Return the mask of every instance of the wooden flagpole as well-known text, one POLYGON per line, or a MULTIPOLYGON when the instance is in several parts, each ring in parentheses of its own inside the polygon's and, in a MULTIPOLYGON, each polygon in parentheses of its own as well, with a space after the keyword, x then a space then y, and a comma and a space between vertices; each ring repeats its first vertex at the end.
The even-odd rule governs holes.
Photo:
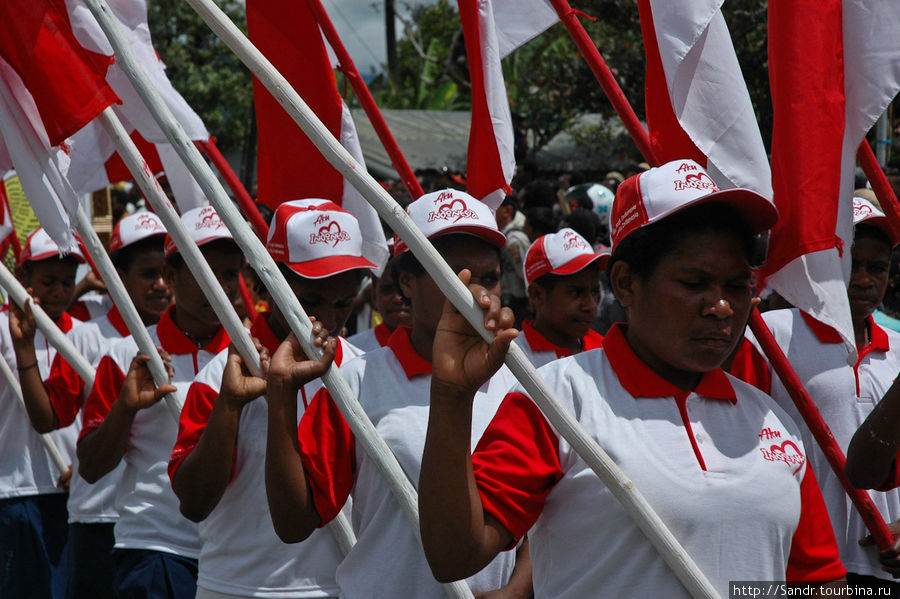
POLYGON ((352 59, 343 44, 320 0, 305 0, 317 21, 325 37, 338 59, 341 71, 349 81, 383 146, 391 159, 393 165, 413 199, 420 197, 424 192, 417 178, 405 158, 382 115, 365 82, 360 75, 352 59))
MULTIPOLYGON (((471 294, 396 202, 352 158, 309 109, 297 93, 225 15, 209 0, 187 0, 212 29, 253 72, 298 124, 334 167, 345 176, 404 240, 447 297, 486 340, 493 336, 483 327, 481 311, 471 294)), ((554 426, 610 489, 693 597, 718 597, 716 591, 633 484, 600 447, 565 409, 517 346, 513 344, 507 357, 507 364, 554 426)), ((345 411, 345 416, 353 428, 353 420, 345 411)))
MULTIPOLYGON (((318 356, 321 352, 312 343, 311 322, 272 258, 257 237, 249 231, 247 224, 180 125, 171 113, 135 58, 117 20, 104 0, 86 0, 86 4, 99 23, 114 49, 118 64, 129 79, 174 148, 191 172, 230 230, 279 306, 308 356, 318 356)), ((414 534, 418 535, 418 519, 415 490, 383 439, 379 436, 336 367, 332 366, 322 378, 351 427, 357 440, 387 476, 389 485, 396 494, 413 528, 414 534)), ((446 585, 453 597, 472 597, 471 592, 463 581, 446 585)))

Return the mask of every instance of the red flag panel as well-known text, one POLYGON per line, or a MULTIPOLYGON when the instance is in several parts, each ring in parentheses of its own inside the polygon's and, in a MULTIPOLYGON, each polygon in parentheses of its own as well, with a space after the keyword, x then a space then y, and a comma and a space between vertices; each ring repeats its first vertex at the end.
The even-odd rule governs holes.
POLYGON ((0 5, 0 56, 16 71, 34 98, 52 145, 58 145, 67 137, 79 130, 105 108, 119 99, 105 81, 106 71, 113 61, 112 57, 89 51, 80 44, 73 34, 64 0, 4 0, 0 5))

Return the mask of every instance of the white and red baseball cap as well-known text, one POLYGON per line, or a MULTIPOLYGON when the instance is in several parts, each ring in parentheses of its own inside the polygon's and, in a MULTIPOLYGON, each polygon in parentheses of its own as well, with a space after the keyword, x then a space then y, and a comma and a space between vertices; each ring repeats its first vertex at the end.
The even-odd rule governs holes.
POLYGON ((683 210, 700 204, 713 202, 726 204, 734 208, 746 221, 754 234, 759 234, 771 228, 778 220, 778 213, 773 203, 754 191, 744 188, 720 189, 703 167, 692 160, 684 159, 670 162, 626 179, 617 190, 610 217, 610 229, 613 248, 638 228, 657 222, 683 210))
POLYGON ((586 239, 570 228, 564 228, 555 233, 543 235, 533 242, 527 251, 524 263, 524 272, 526 285, 530 286, 532 282, 547 274, 568 275, 578 272, 594 262, 599 261, 601 269, 605 267, 609 257, 609 252, 597 253, 586 239))
MULTIPOLYGON (((28 261, 39 261, 54 257, 64 258, 66 256, 60 256, 58 245, 54 242, 43 228, 37 228, 29 234, 21 251, 18 260, 20 266, 28 261)), ((81 241, 79 237, 76 247, 67 255, 76 259, 77 263, 85 263, 87 262, 81 248, 81 241)))
MULTIPOLYGON (((500 248, 505 246, 506 238, 498 229, 493 211, 485 204, 465 192, 448 188, 423 195, 407 206, 407 213, 416 225, 429 240, 450 233, 464 233, 476 236, 500 248)), ((409 249, 400 237, 395 237, 396 241, 394 255, 398 255, 409 249)))
POLYGON ((266 248, 276 262, 284 263, 296 273, 308 279, 319 279, 355 269, 374 269, 375 265, 361 254, 363 241, 358 221, 353 215, 332 202, 324 199, 304 199, 285 202, 277 207, 269 233, 266 248))
MULTIPOLYGON (((203 206, 187 211, 181 215, 181 219, 191 238, 198 247, 216 240, 225 239, 233 241, 233 236, 212 206, 203 206)), ((171 236, 167 234, 165 240, 165 253, 167 257, 179 251, 171 236)))
POLYGON ((854 226, 863 223, 877 227, 886 234, 893 244, 897 245, 899 240, 895 234, 886 215, 868 200, 858 197, 852 198, 853 212, 853 222, 854 226))
POLYGON ((161 219, 155 214, 150 212, 141 212, 126 216, 119 221, 114 228, 110 241, 109 250, 111 254, 130 245, 150 237, 167 235, 161 219))

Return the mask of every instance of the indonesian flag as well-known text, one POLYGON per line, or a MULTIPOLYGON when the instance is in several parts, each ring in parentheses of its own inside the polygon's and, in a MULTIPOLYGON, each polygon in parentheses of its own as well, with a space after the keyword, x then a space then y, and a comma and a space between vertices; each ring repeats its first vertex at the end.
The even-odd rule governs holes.
POLYGON ((459 9, 465 41, 469 67, 472 96, 472 114, 467 153, 467 184, 468 192, 495 210, 509 191, 515 167, 514 140, 511 115, 502 72, 498 35, 491 0, 458 0, 459 9))
POLYGON ((705 166, 721 187, 747 187, 768 198, 772 197, 771 172, 754 111, 726 24, 720 10, 723 0, 638 0, 647 63, 646 84, 646 111, 651 143, 660 162, 690 158, 705 166))
MULTIPOLYGON (((172 113, 192 140, 208 140, 210 136, 201 119, 172 85, 165 73, 165 67, 153 46, 147 18, 146 0, 107 0, 112 12, 117 18, 135 56, 172 113)), ((153 143, 169 143, 122 70, 115 63, 107 73, 106 80, 122 100, 122 105, 114 108, 122 119, 138 130, 145 139, 153 143)), ((102 30, 82 0, 66 0, 75 37, 87 48, 105 54, 112 54, 112 48, 102 30)))
MULTIPOLYGON (((254 77, 254 96, 258 136, 258 200, 274 210, 282 202, 305 198, 323 198, 334 202, 350 212, 358 219, 363 238, 363 254, 381 270, 388 259, 387 244, 377 213, 324 157, 259 81, 254 77)), ((306 3, 298 0, 247 0, 247 30, 251 41, 281 73, 331 132, 360 164, 364 164, 360 145, 352 119, 337 90, 333 68, 321 31, 306 3)))
POLYGON ((15 71, 4 61, 0 59, 0 141, 4 147, 2 154, 7 155, 15 168, 29 202, 42 225, 64 254, 78 247, 76 238, 71 229, 69 216, 77 210, 79 199, 66 178, 70 160, 62 150, 52 145, 43 124, 35 101, 15 71))
MULTIPOLYGON (((68 152, 71 159, 69 171, 69 181, 77 193, 88 193, 118 182, 132 180, 133 176, 115 149, 115 145, 98 122, 92 122, 67 141, 68 152)), ((123 121, 127 130, 131 130, 130 136, 154 175, 165 175, 179 209, 182 213, 193 208, 208 204, 207 199, 187 168, 168 143, 150 143, 139 132, 123 121)))
POLYGON ((82 46, 73 34, 63 0, 4 0, 0 5, 0 55, 18 75, 33 97, 51 145, 58 145, 67 137, 74 133, 109 105, 117 101, 116 93, 103 81, 112 62, 111 52, 92 52, 82 46))
POLYGON ((560 20, 559 16, 547 0, 491 0, 491 5, 496 34, 497 46, 500 58, 504 58, 514 50, 526 43, 560 20))
POLYGON ((766 268, 770 285, 791 303, 840 332, 853 360, 855 344, 846 291, 849 275, 852 238, 852 188, 856 152, 865 135, 900 90, 900 4, 890 0, 797 0, 768 3, 768 47, 774 119, 772 150, 772 176, 775 202, 781 219, 773 231, 766 268))

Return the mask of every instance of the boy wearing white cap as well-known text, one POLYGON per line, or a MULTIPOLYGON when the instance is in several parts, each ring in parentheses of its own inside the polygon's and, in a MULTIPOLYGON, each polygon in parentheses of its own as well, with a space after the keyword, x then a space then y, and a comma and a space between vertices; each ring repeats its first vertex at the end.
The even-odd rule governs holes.
MULTIPOLYGON (((854 433, 884 396, 900 370, 900 334, 877 325, 871 315, 881 302, 887 286, 892 249, 898 242, 884 214, 866 199, 853 198, 854 239, 851 249, 851 271, 847 292, 858 354, 855 364, 847 364, 848 353, 840 334, 798 309, 773 310, 763 314, 763 318, 809 393, 841 449, 846 455, 854 433)), ((848 581, 855 584, 900 590, 900 586, 881 565, 877 548, 869 542, 865 547, 858 542, 868 534, 865 524, 851 502, 780 380, 777 376, 771 376, 771 367, 758 351, 753 351, 752 358, 735 374, 764 389, 800 424, 810 461, 814 466, 840 550, 840 557, 848 571, 848 581), (771 388, 767 390, 752 373, 767 370, 771 388)), ((900 481, 896 470, 890 480, 872 482, 869 495, 886 522, 900 521, 900 489, 894 488, 900 481)))
POLYGON ((536 318, 522 322, 523 336, 516 341, 536 368, 556 359, 601 347, 602 336, 591 329, 597 314, 601 291, 599 277, 608 259, 609 253, 596 253, 586 240, 572 229, 564 228, 558 232, 539 237, 528 249, 523 268, 529 299, 536 318))
MULTIPOLYGON (((23 597, 30 596, 63 597, 65 588, 66 502, 64 488, 68 481, 58 483, 60 476, 9 385, 0 386, 0 564, 0 597, 23 597)), ((65 312, 73 298, 77 265, 85 260, 79 249, 61 258, 57 246, 43 229, 37 229, 28 236, 18 262, 17 277, 48 315, 66 333, 77 323, 65 312)), ((18 371, 20 379, 36 372, 38 378, 48 375, 56 351, 43 334, 10 315, 12 311, 20 315, 18 307, 11 303, 9 310, 0 311, 0 348, 4 360, 18 371), (32 350, 26 359, 17 360, 16 341, 28 338, 32 350)), ((71 427, 51 434, 67 463, 71 463, 77 429, 71 427)))
MULTIPOLYGON (((286 545, 275 535, 265 496, 265 459, 268 412, 264 380, 248 376, 237 353, 222 351, 198 375, 189 389, 179 428, 179 435, 169 463, 169 474, 183 514, 198 523, 202 546, 199 560, 198 597, 334 597, 339 593, 334 573, 343 556, 330 530, 320 530, 300 545, 286 545)), ((288 201, 277 208, 266 245, 306 312, 323 327, 323 335, 337 335, 348 319, 361 278, 375 265, 362 256, 362 237, 355 217, 332 202, 318 199, 288 201)), ((270 355, 291 331, 280 308, 273 303, 270 311, 255 320, 250 332, 270 355)), ((295 401, 294 411, 301 413, 321 383, 317 380, 310 382, 295 401)), ((339 338, 335 360, 338 365, 362 352, 339 338)), ((296 418, 289 427, 296 430, 296 418)))
MULTIPOLYGON (((356 444, 354 437, 327 390, 320 390, 304 413, 297 430, 297 391, 306 381, 299 371, 304 368, 313 369, 309 362, 298 362, 292 347, 283 343, 272 359, 268 375, 269 426, 266 458, 268 502, 278 537, 290 542, 299 542, 333 519, 352 495, 354 528, 357 532, 357 543, 337 569, 337 581, 343 598, 393 597, 442 598, 446 592, 431 574, 415 534, 376 466, 356 444)), ((401 240, 395 245, 394 277, 411 303, 412 327, 397 327, 386 346, 370 351, 341 367, 341 372, 365 411, 413 483, 417 484, 427 418, 428 392, 431 381, 431 349, 444 295, 401 240)), ((407 213, 456 272, 468 268, 473 280, 499 293, 500 269, 499 250, 506 243, 489 208, 464 192, 449 189, 426 194, 408 206, 407 213)), ((513 379, 505 369, 479 391, 471 439, 474 445, 513 379)), ((516 557, 507 553, 467 581, 475 593, 497 589, 509 583, 516 557)), ((506 589, 513 596, 527 597, 530 592, 530 568, 522 567, 515 582, 506 589)))
MULTIPOLYGON (((114 506, 115 490, 121 478, 122 465, 93 485, 88 485, 77 472, 77 461, 69 489, 68 510, 69 514, 68 565, 67 587, 70 597, 112 597, 113 556, 113 524, 117 517, 114 506)), ((112 260, 145 325, 154 325, 170 303, 170 293, 164 277, 165 262, 163 244, 166 232, 159 218, 150 212, 124 217, 114 228, 109 249, 112 260)), ((42 380, 36 370, 23 372, 20 378, 24 397, 32 425, 40 434, 71 425, 80 415, 87 390, 78 372, 58 353, 53 361, 48 378, 42 380)), ((106 313, 75 328, 66 335, 78 351, 95 367, 112 344, 130 334, 117 308, 113 308, 106 313)), ((30 336, 15 342, 18 363, 27 363, 34 360, 34 342, 30 336)), ((13 320, 25 319, 25 330, 35 330, 30 308, 23 313, 15 310, 10 314, 13 320)))
MULTIPOLYGON (((96 380, 84 404, 82 432, 78 442, 79 473, 92 484, 123 461, 126 467, 115 499, 119 517, 115 525, 115 589, 118 597, 192 597, 196 591, 196 561, 200 546, 196 526, 179 514, 177 501, 169 486, 166 467, 178 428, 167 407, 159 401, 166 390, 176 390, 182 398, 199 370, 229 343, 228 336, 171 239, 166 236, 166 277, 174 296, 174 303, 148 331, 152 340, 171 358, 171 385, 164 385, 152 393, 141 394, 136 392, 146 373, 134 339, 129 336, 111 347, 98 363, 96 380)), ((182 220, 230 300, 236 296, 243 256, 224 224, 208 205, 182 214, 182 220)))

